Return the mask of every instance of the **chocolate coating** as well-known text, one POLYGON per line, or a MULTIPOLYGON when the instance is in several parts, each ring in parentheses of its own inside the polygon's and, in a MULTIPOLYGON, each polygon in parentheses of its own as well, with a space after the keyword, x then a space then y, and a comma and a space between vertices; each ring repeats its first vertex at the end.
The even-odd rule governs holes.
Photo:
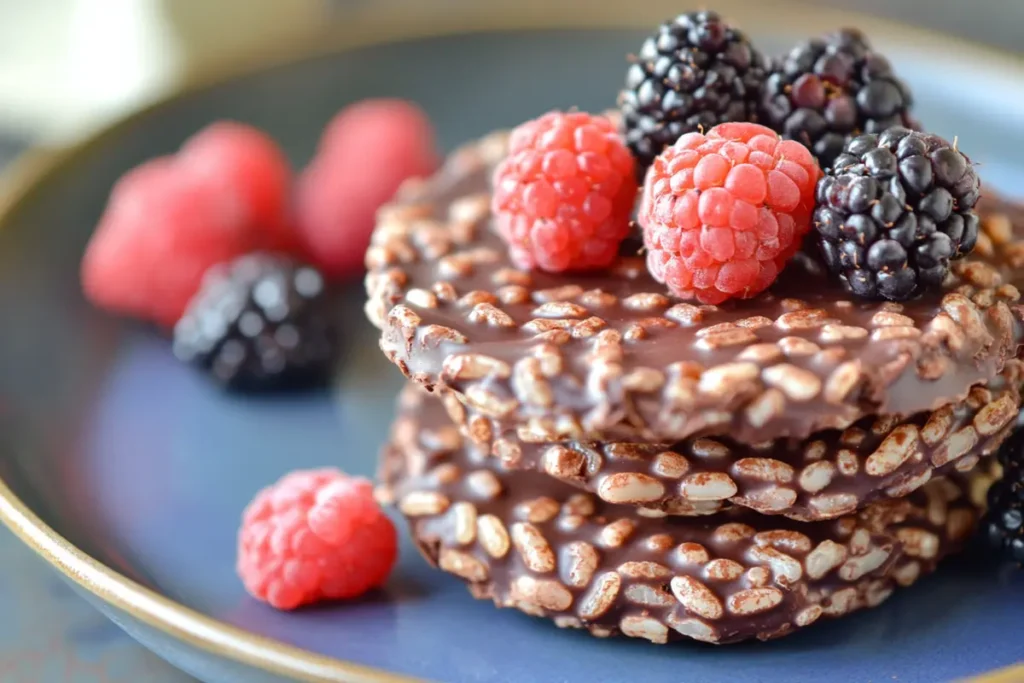
POLYGON ((833 518, 850 513, 879 498, 903 496, 935 477, 953 469, 968 471, 982 458, 995 452, 1011 430, 1021 407, 1021 391, 1024 386, 1024 362, 1012 358, 986 387, 973 387, 965 400, 905 418, 897 416, 865 417, 846 429, 818 431, 803 441, 783 438, 749 446, 723 436, 691 438, 672 444, 621 442, 565 442, 558 444, 531 442, 529 432, 503 431, 487 418, 464 406, 450 392, 442 397, 450 418, 506 468, 539 470, 596 495, 606 502, 641 506, 646 516, 711 514, 731 504, 806 521, 833 518))
POLYGON ((835 617, 883 602, 897 586, 911 584, 971 535, 991 477, 986 468, 931 481, 902 499, 880 501, 851 516, 824 522, 803 523, 738 508, 701 518, 643 518, 630 506, 609 504, 539 472, 502 470, 499 462, 468 442, 464 444, 437 402, 419 392, 406 392, 381 465, 382 497, 394 500, 409 522, 413 536, 428 561, 466 580, 473 596, 554 620, 558 626, 586 628, 596 636, 620 633, 661 643, 683 636, 714 643, 779 637, 824 617, 835 617))
POLYGON ((507 135, 498 133, 454 153, 434 178, 405 185, 395 203, 382 210, 367 257, 368 318, 382 330, 381 347, 405 374, 426 387, 451 389, 477 411, 510 427, 527 427, 538 440, 557 442, 571 439, 670 442, 701 434, 727 434, 740 443, 756 443, 785 436, 799 439, 825 428, 844 428, 869 414, 911 415, 964 399, 973 385, 989 382, 1016 353, 1024 331, 1017 284, 1024 276, 1010 273, 1023 257, 1013 229, 956 264, 943 292, 902 304, 853 300, 809 258, 795 259, 770 291, 752 300, 719 306, 700 306, 671 299, 647 272, 641 257, 624 255, 607 273, 553 274, 514 270, 503 243, 490 227, 489 175, 505 152, 507 135))

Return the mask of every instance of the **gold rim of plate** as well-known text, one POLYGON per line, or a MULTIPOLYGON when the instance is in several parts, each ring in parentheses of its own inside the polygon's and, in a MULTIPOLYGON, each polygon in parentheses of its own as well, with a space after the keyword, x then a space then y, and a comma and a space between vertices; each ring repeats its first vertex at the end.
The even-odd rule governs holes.
MULTIPOLYGON (((395 1, 404 20, 395 22, 399 10, 384 3, 368 10, 356 10, 340 29, 326 32, 315 40, 290 41, 269 51, 270 59, 223 64, 191 75, 178 89, 70 146, 52 149, 42 148, 27 151, 0 175, 0 230, 61 168, 113 139, 124 128, 142 120, 177 99, 259 71, 341 51, 414 39, 490 31, 577 29, 647 29, 681 10, 675 0, 650 0, 638 11, 634 5, 610 1, 565 0, 556 4, 543 0, 520 0, 514 3, 468 3, 454 12, 430 11, 429 3, 395 1)), ((66 577, 86 591, 153 628, 208 653, 300 681, 343 681, 347 683, 414 683, 415 678, 321 655, 240 629, 181 605, 100 563, 48 526, 0 479, 0 520, 34 551, 66 577)), ((965 62, 993 64, 1019 82, 1024 82, 1024 62, 1019 55, 894 22, 841 11, 809 7, 803 3, 790 0, 762 3, 752 0, 718 0, 714 9, 729 17, 742 17, 742 25, 764 29, 776 26, 789 11, 807 11, 800 30, 810 36, 844 25, 858 25, 881 44, 891 42, 906 50, 938 48, 957 54, 965 62)), ((1024 681, 1024 663, 971 679, 971 683, 1019 683, 1024 681)))

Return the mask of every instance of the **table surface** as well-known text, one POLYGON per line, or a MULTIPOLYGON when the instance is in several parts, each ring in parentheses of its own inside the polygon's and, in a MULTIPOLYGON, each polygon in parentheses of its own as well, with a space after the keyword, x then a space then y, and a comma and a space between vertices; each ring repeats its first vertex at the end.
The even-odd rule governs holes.
MULTIPOLYGON (((54 570, 6 529, 0 527, 0 614, 5 615, 0 621, 0 680, 4 683, 186 683, 196 683, 194 679, 182 673, 138 644, 76 593, 54 570)), ((12 139, 0 133, 0 171, 26 146, 24 141, 12 139)))

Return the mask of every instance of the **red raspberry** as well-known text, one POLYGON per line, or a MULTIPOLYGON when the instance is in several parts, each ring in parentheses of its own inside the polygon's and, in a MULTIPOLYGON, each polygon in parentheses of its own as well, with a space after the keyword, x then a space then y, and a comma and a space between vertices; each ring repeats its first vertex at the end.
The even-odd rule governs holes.
POLYGON ((404 101, 383 99, 366 101, 350 106, 338 114, 325 129, 316 157, 302 174, 298 184, 297 207, 299 228, 314 263, 327 275, 340 278, 361 270, 378 208, 390 198, 406 178, 429 175, 437 168, 439 160, 434 141, 434 131, 427 116, 413 104, 404 101))
POLYGON ((629 232, 630 215, 636 198, 633 158, 609 118, 583 113, 552 112, 517 127, 511 134, 508 156, 496 167, 493 182, 492 210, 496 217, 498 231, 509 246, 511 260, 522 269, 537 268, 551 272, 605 268, 615 259, 620 244, 629 232))
POLYGON ((176 163, 198 182, 211 185, 235 198, 245 213, 243 221, 253 226, 259 237, 253 250, 274 251, 302 256, 301 240, 290 218, 291 168, 284 154, 272 138, 258 128, 232 121, 220 121, 210 125, 189 139, 176 157, 176 163))
POLYGON ((151 320, 168 327, 176 322, 199 287, 207 268, 246 252, 248 240, 243 225, 237 220, 238 206, 209 186, 197 183, 177 172, 172 158, 159 158, 146 163, 129 172, 115 185, 105 212, 87 248, 82 265, 83 290, 95 305, 125 314, 151 320))
POLYGON ((248 592, 254 597, 284 611, 320 601, 354 598, 385 582, 397 558, 397 536, 394 526, 375 501, 371 483, 363 478, 348 476, 335 469, 293 471, 273 485, 259 492, 245 510, 238 540, 237 570, 248 592))
POLYGON ((84 293, 98 306, 172 326, 181 316, 209 267, 255 250, 285 251, 301 256, 298 239, 287 216, 287 197, 291 175, 286 161, 272 141, 256 129, 241 124, 226 122, 212 125, 189 140, 178 155, 151 160, 125 174, 113 188, 105 211, 83 257, 82 276, 84 293))
POLYGON ((800 247, 801 239, 810 229, 816 183, 822 172, 808 149, 796 141, 782 140, 769 128, 749 123, 728 123, 717 126, 706 134, 687 133, 657 158, 647 174, 639 214, 646 248, 648 268, 655 279, 666 284, 674 295, 714 305, 731 298, 750 298, 766 289, 800 247))

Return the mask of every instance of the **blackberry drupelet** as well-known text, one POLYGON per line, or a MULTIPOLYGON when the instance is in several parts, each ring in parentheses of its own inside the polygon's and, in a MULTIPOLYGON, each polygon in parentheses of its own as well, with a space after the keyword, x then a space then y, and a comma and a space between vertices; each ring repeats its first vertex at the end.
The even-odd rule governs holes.
POLYGON ((329 379, 336 352, 338 337, 323 278, 313 267, 296 263, 285 257, 272 254, 257 253, 244 256, 230 263, 216 266, 207 273, 203 285, 174 329, 174 353, 179 359, 204 369, 220 384, 231 390, 256 391, 299 389, 325 384, 329 379))
POLYGON ((855 29, 844 29, 829 35, 800 44, 783 58, 774 61, 766 78, 762 98, 761 121, 785 137, 801 142, 813 152, 823 168, 828 168, 851 137, 864 133, 878 133, 895 126, 918 128, 910 114, 912 95, 904 82, 895 76, 888 60, 873 51, 864 35, 855 29))
POLYGON ((992 485, 988 493, 988 510, 982 522, 982 532, 989 545, 1007 560, 1024 565, 1024 429, 1018 429, 1006 442, 999 451, 999 461, 1003 468, 1003 477, 992 485))
POLYGON ((973 249, 978 238, 979 220, 973 209, 980 196, 980 181, 968 158, 940 137, 893 127, 880 135, 866 134, 851 140, 818 184, 814 222, 823 259, 832 272, 839 275, 845 287, 858 296, 901 301, 941 284, 949 269, 950 260, 961 258, 973 249))
POLYGON ((619 96, 626 142, 637 161, 637 172, 641 177, 656 156, 686 132, 706 132, 722 122, 756 121, 760 91, 766 72, 767 62, 740 31, 727 24, 716 12, 687 12, 662 25, 643 44, 627 73, 625 86, 619 96))

